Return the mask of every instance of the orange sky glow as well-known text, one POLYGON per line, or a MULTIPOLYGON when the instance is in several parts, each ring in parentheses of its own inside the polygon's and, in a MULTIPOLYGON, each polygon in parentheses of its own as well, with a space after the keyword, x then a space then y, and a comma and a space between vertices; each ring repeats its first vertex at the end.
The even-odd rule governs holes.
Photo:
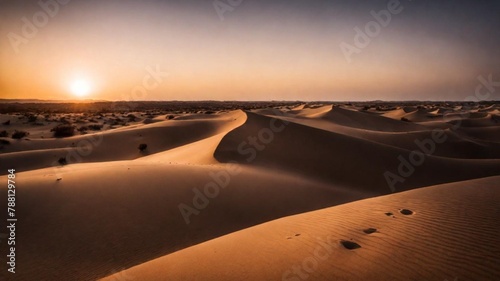
POLYGON ((348 4, 312 4, 308 6, 297 1, 268 3, 261 1, 245 1, 225 12, 222 21, 212 2, 152 1, 71 1, 64 5, 52 0, 58 7, 57 12, 29 38, 23 35, 24 17, 32 22, 34 14, 45 10, 37 4, 24 1, 5 5, 0 13, 0 98, 21 99, 71 99, 80 98, 114 100, 418 100, 462 99, 473 91, 479 75, 498 74, 499 59, 498 50, 473 41, 481 36, 490 37, 492 34, 476 34, 481 25, 489 32, 498 22, 471 22, 458 31, 448 32, 447 28, 454 23, 452 10, 447 12, 449 22, 435 22, 421 13, 425 6, 401 0, 402 12, 392 15, 391 22, 358 53, 352 55, 350 63, 340 47, 342 42, 353 44, 356 33, 354 27, 364 28, 373 18, 370 12, 386 9, 387 1, 377 1, 353 7, 348 4), (25 38, 21 44, 16 35, 25 38))

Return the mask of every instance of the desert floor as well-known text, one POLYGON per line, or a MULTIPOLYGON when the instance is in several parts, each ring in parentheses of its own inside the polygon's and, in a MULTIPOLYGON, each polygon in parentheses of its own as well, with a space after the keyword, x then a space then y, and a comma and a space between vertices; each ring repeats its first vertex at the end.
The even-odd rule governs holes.
MULTIPOLYGON (((500 280, 500 105, 493 103, 420 103, 342 104, 296 103, 275 106, 215 108, 198 105, 196 110, 142 110, 86 112, 56 112, 28 110, 0 113, 0 199, 6 203, 8 169, 16 169, 16 275, 8 273, 2 261, 0 280, 299 280, 500 280), (54 138, 56 125, 67 134, 54 138), (13 138, 17 131, 30 133, 17 139, 13 138)), ((7 230, 2 227, 0 249, 5 261, 7 230)))

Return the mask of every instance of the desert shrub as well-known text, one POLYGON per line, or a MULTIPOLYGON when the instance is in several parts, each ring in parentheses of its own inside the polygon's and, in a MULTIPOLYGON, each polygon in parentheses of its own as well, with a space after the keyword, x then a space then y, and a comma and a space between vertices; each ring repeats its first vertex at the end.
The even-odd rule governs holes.
POLYGON ((167 117, 166 115, 166 119, 170 120, 174 118, 176 116, 172 115, 168 115, 167 117))
POLYGON ((127 122, 122 119, 118 117, 114 118, 107 121, 111 124, 109 125, 116 126, 126 126, 127 122))
POLYGON ((54 137, 69 137, 74 135, 75 128, 73 125, 66 124, 62 125, 59 125, 55 127, 50 131, 53 132, 54 137))
POLYGON ((98 131, 102 129, 103 125, 96 124, 92 124, 87 126, 88 128, 89 129, 94 131, 98 131))
POLYGON ((70 123, 69 119, 68 121, 66 117, 62 117, 59 119, 59 123, 60 122, 63 124, 70 124, 70 123))
POLYGON ((10 122, 12 121, 8 120, 2 123, 4 125, 10 125, 10 122))
POLYGON ((10 141, 6 140, 2 140, 4 139, 0 140, 0 144, 5 145, 11 144, 10 143, 10 141))
POLYGON ((86 126, 81 126, 83 127, 79 127, 77 130, 82 133, 86 133, 88 129, 88 127, 86 126))
POLYGON ((129 122, 132 122, 136 121, 137 116, 136 118, 136 116, 132 114, 128 114, 127 116, 129 120, 129 122))
POLYGON ((12 138, 15 139, 22 139, 24 137, 28 136, 29 134, 28 132, 22 131, 17 131, 17 130, 12 134, 12 138))
POLYGON ((410 122, 412 121, 408 119, 409 118, 403 117, 402 116, 401 121, 410 122))
POLYGON ((33 123, 37 121, 37 115, 29 115, 28 118, 28 122, 33 123))
POLYGON ((0 137, 8 137, 9 135, 7 131, 5 130, 0 132, 0 137))
POLYGON ((61 157, 60 159, 59 157, 58 163, 62 165, 66 165, 67 163, 67 161, 65 157, 61 157))
POLYGON ((147 144, 142 143, 142 144, 139 145, 138 148, 141 152, 145 151, 147 148, 147 144))

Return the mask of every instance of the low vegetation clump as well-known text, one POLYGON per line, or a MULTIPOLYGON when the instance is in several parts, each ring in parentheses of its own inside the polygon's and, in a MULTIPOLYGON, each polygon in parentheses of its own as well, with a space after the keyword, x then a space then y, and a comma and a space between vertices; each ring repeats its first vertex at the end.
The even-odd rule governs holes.
POLYGON ((136 121, 137 117, 136 116, 132 114, 129 114, 127 115, 129 122, 132 122, 136 121))
POLYGON ((37 115, 29 115, 28 118, 28 122, 33 123, 35 123, 37 120, 37 115))
POLYGON ((67 124, 62 124, 55 127, 50 131, 53 132, 54 137, 59 137, 57 138, 65 137, 69 137, 74 135, 75 131, 75 126, 67 124))
POLYGON ((6 121, 1 124, 6 125, 10 125, 11 121, 9 120, 6 121))
POLYGON ((69 119, 68 121, 66 117, 61 117, 59 120, 60 123, 65 124, 70 124, 70 123, 69 119))
POLYGON ((66 165, 67 163, 67 161, 65 157, 61 157, 60 159, 59 157, 58 163, 61 165, 66 165))
POLYGON ((87 133, 88 129, 88 127, 86 126, 81 126, 83 127, 79 127, 77 130, 81 133, 83 134, 87 133))
POLYGON ((12 138, 15 139, 21 139, 29 135, 29 133, 24 131, 17 131, 17 130, 12 134, 12 138))
POLYGON ((102 129, 103 127, 103 125, 96 124, 92 124, 87 126, 88 128, 88 129, 95 131, 98 131, 102 129))
POLYGON ((10 141, 6 140, 2 140, 4 139, 0 140, 0 144, 5 145, 11 144, 10 143, 10 141))
POLYGON ((402 116, 401 121, 407 122, 411 122, 411 120, 407 119, 409 118, 403 117, 402 116))
POLYGON ((145 151, 147 148, 147 144, 142 143, 142 144, 139 145, 138 148, 141 152, 145 151))
POLYGON ((118 117, 115 118, 110 120, 109 121, 111 126, 126 126, 128 125, 127 122, 122 119, 118 117))
POLYGON ((5 130, 4 130, 0 132, 0 137, 8 137, 9 135, 7 131, 5 130))

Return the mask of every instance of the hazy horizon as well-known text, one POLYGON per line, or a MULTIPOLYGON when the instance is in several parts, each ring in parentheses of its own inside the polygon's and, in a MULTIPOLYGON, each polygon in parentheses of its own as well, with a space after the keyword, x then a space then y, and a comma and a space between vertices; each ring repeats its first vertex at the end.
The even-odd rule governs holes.
MULTIPOLYGON (((373 12, 380 14, 392 1, 288 1, 240 1, 178 1, 63 1, 47 0, 47 11, 36 2, 20 1, 13 3, 0 0, 0 98, 66 100, 87 99, 117 101, 122 100, 296 100, 309 101, 434 100, 462 100, 473 93, 479 84, 478 77, 491 75, 496 82, 500 73, 500 20, 497 15, 500 5, 499 1, 445 1, 439 2, 401 0, 386 27, 381 25, 377 35, 369 38, 369 44, 347 58, 341 48, 342 44, 355 45, 356 28, 363 29, 374 20, 373 12), (26 20, 36 28, 35 32, 27 32, 26 20)), ((491 100, 500 98, 499 92, 492 92, 491 100)))

